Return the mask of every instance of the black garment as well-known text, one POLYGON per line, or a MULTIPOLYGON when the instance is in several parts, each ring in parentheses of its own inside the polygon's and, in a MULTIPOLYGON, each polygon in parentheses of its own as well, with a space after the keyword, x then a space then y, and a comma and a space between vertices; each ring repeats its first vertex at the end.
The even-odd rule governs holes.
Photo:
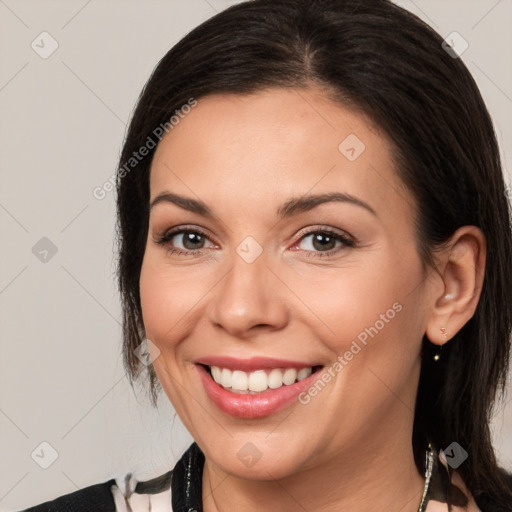
POLYGON ((115 484, 115 480, 112 479, 104 483, 93 485, 69 494, 60 497, 52 501, 49 501, 33 507, 26 509, 26 512, 90 512, 94 511, 99 512, 116 512, 116 509, 111 490, 111 486, 115 484))
MULTIPOLYGON (((172 512, 202 512, 202 476, 205 458, 197 444, 193 443, 176 464, 172 470, 156 478, 146 481, 138 481, 132 493, 143 495, 153 495, 158 494, 170 488, 172 507, 172 512)), ((111 488, 117 484, 114 478, 103 483, 94 485, 28 509, 21 512, 117 512, 111 488)), ((449 485, 449 474, 446 468, 435 455, 432 475, 427 495, 428 499, 445 503, 449 492, 453 504, 462 505, 465 499, 457 488, 449 485)), ((476 499, 478 505, 482 512, 512 512, 512 503, 507 504, 486 496, 476 499)), ((512 475, 508 475, 504 472, 506 476, 512 490, 512 475)), ((131 510, 128 504, 127 510, 131 510)))
MULTIPOLYGON (((172 470, 156 478, 146 481, 137 482, 134 492, 138 494, 157 494, 171 487, 172 501, 172 512, 189 512, 193 511, 202 512, 202 474, 204 463, 204 456, 197 445, 193 443, 180 459, 172 470)), ((116 485, 116 480, 112 479, 102 483, 93 485, 50 501, 29 508, 20 512, 117 512, 111 488, 116 485)))

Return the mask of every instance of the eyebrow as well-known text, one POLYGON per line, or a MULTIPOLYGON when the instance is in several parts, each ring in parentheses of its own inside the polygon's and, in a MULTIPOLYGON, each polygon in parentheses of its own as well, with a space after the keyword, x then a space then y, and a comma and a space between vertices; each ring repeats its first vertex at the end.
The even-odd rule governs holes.
MULTIPOLYGON (((372 207, 358 198, 349 194, 336 192, 322 194, 301 196, 295 197, 288 200, 278 208, 277 213, 278 217, 282 219, 304 212, 309 211, 322 204, 330 202, 336 202, 347 203, 355 205, 365 209, 377 217, 379 217, 372 207)), ((172 203, 188 211, 207 217, 213 218, 214 215, 210 208, 202 201, 168 192, 163 192, 154 198, 150 205, 150 210, 160 203, 172 203)))

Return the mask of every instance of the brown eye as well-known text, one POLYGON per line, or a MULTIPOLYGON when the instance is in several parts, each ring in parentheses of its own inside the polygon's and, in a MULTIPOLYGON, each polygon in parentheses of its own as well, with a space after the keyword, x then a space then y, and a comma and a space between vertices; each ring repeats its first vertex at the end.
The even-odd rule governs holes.
POLYGON ((166 246, 167 250, 172 253, 181 254, 193 254, 207 248, 205 244, 207 241, 214 245, 206 234, 196 229, 182 229, 176 229, 167 233, 156 242, 157 244, 166 246))
POLYGON ((180 233, 174 234, 172 238, 176 238, 181 236, 181 242, 185 249, 193 250, 203 248, 204 243, 205 239, 204 239, 203 235, 196 232, 189 231, 185 231, 180 233))
POLYGON ((320 230, 312 231, 303 235, 297 246, 301 250, 305 251, 312 256, 328 256, 338 252, 341 249, 355 246, 354 242, 346 236, 336 232, 324 229, 320 230))

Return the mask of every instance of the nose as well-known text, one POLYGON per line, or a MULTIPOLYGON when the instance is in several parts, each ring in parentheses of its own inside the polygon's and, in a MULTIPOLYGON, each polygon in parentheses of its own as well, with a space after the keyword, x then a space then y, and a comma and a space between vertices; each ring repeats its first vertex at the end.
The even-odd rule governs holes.
POLYGON ((248 263, 235 252, 231 269, 215 288, 216 292, 211 303, 211 317, 216 326, 222 328, 237 339, 245 339, 262 330, 274 331, 281 329, 287 324, 289 317, 289 312, 283 284, 275 275, 275 270, 269 269, 265 253, 264 251, 255 261, 248 263))

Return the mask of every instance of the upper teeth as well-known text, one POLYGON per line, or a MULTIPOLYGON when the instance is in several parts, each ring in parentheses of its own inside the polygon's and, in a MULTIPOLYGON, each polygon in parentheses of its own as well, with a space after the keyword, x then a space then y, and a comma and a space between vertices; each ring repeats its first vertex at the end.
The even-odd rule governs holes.
POLYGON ((299 370, 292 368, 285 369, 259 370, 251 372, 246 372, 238 370, 233 370, 211 366, 211 372, 214 380, 223 387, 232 391, 239 392, 261 392, 267 390, 267 388, 276 389, 284 385, 290 385, 306 378, 312 373, 312 367, 303 368, 299 370))

